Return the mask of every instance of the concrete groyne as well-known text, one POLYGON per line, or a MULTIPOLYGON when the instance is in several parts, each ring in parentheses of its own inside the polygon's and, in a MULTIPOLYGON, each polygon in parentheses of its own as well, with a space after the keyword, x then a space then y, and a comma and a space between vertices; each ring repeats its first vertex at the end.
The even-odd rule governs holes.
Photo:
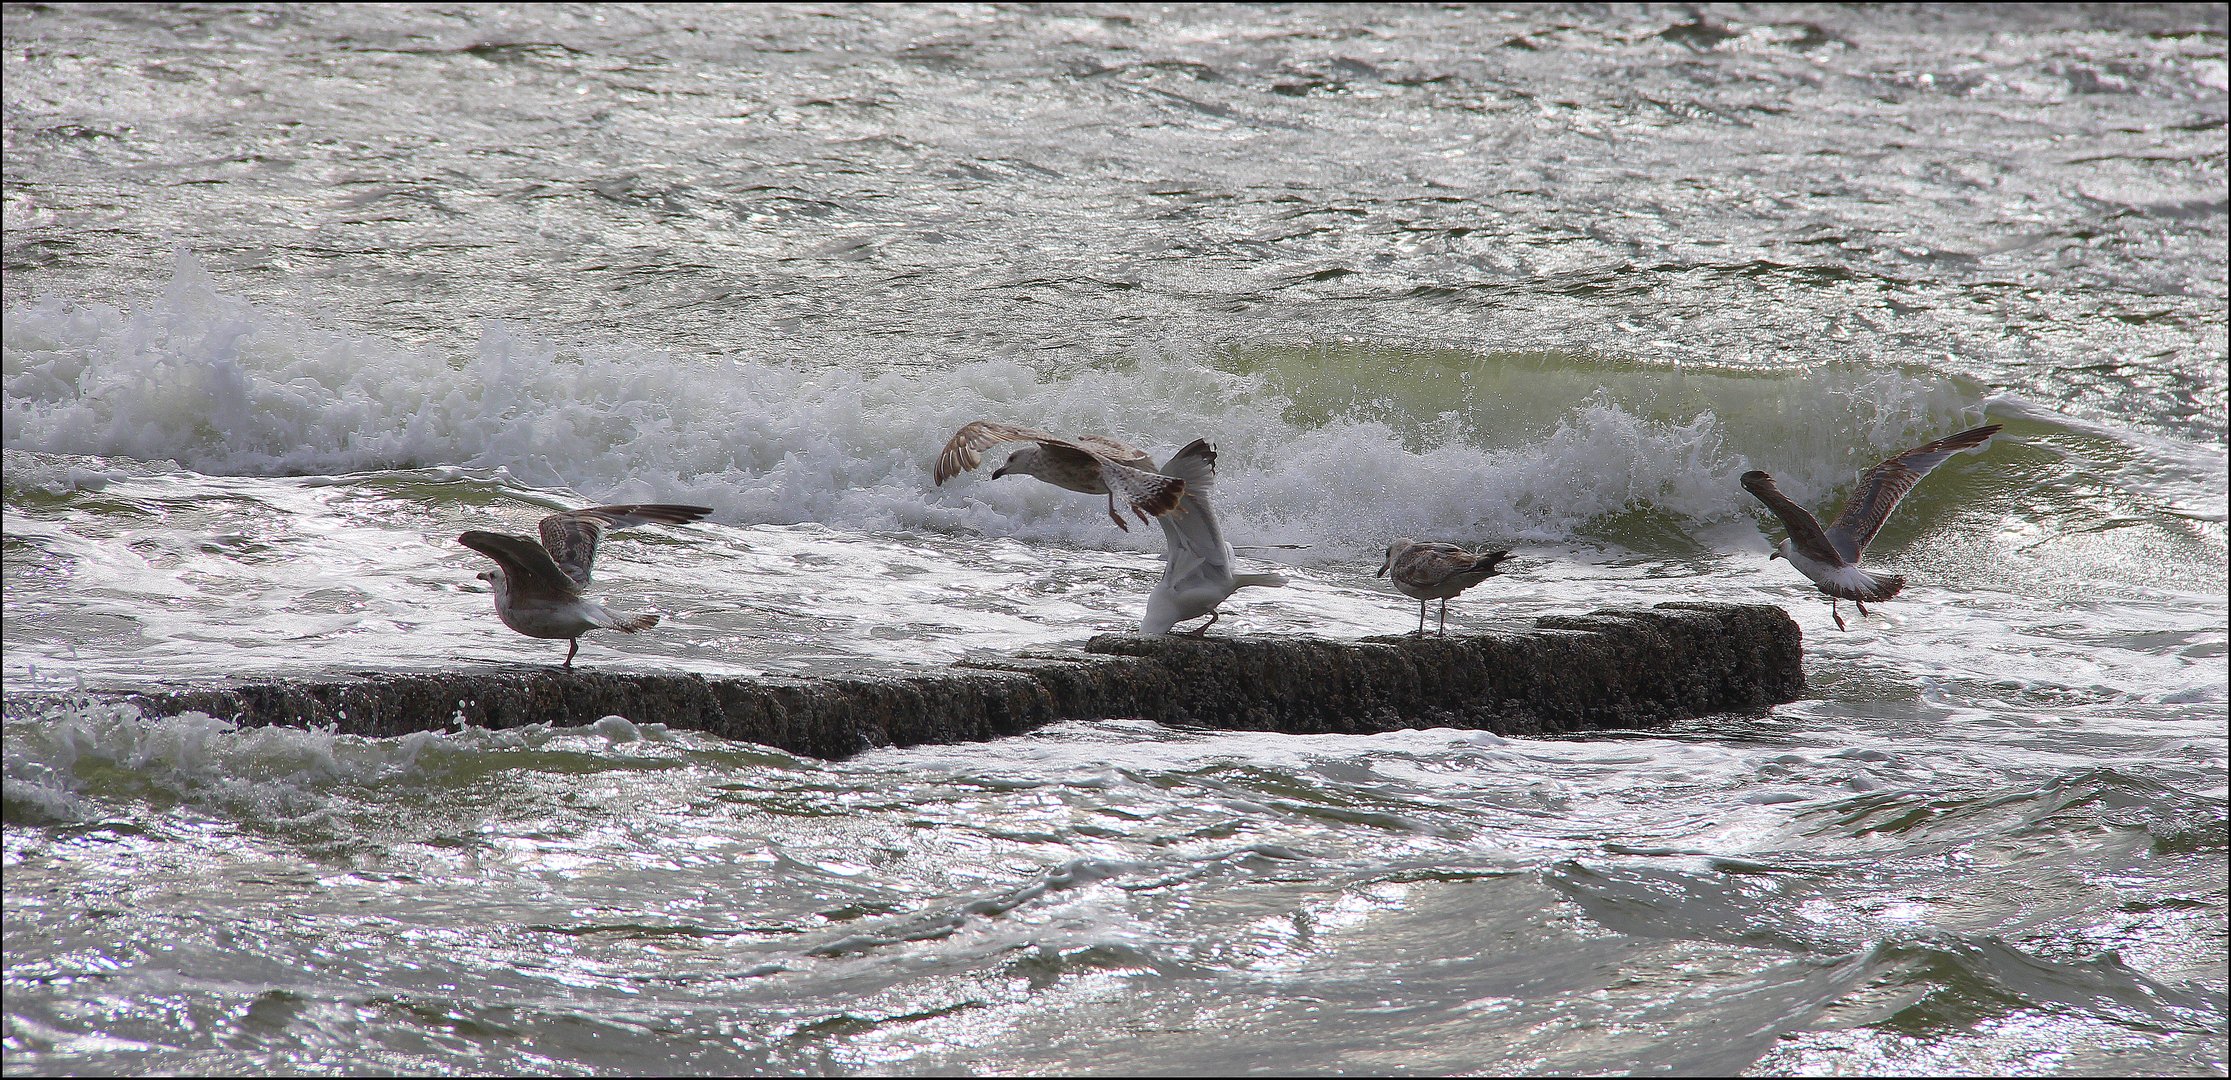
MULTIPOLYGON (((1651 726, 1713 713, 1756 712, 1804 694, 1800 631, 1779 607, 1678 603, 1538 619, 1533 630, 1440 638, 1391 637, 1346 641, 1285 637, 1094 637, 1082 649, 1039 650, 927 672, 811 678, 711 678, 690 674, 506 668, 289 680, 185 691, 94 695, 129 700, 158 715, 198 711, 250 725, 333 726, 346 735, 390 736, 466 723, 495 729, 535 723, 579 726, 609 715, 712 733, 815 757, 840 758, 877 746, 986 740, 1065 720, 1136 716, 1167 724, 1300 733, 1357 733, 1450 725, 1522 736, 1651 726)), ((40 703, 27 696, 9 702, 9 711, 40 703)))

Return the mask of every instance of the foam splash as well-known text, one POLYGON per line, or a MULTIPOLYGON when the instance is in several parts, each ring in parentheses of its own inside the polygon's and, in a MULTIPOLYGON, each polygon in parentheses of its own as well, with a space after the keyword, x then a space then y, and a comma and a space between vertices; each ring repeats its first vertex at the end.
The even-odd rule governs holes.
POLYGON ((1785 487, 1801 498, 1850 479, 1852 460, 1943 428, 1973 407, 1959 387, 1893 372, 1722 376, 1709 402, 1693 390, 1671 411, 1654 401, 1672 373, 1573 361, 1521 423, 1476 424, 1460 402, 1441 420, 1398 431, 1381 408, 1302 418, 1271 374, 1222 371, 1205 357, 1150 353, 1052 375, 1019 360, 991 359, 938 370, 694 358, 615 346, 571 352, 490 323, 473 354, 457 359, 322 325, 223 295, 192 256, 181 253, 171 287, 148 309, 132 312, 47 298, 9 312, 6 333, 4 445, 94 463, 44 471, 35 483, 48 490, 99 485, 113 458, 165 461, 208 475, 331 475, 377 470, 467 467, 585 499, 705 502, 728 524, 818 523, 865 531, 975 532, 1098 547, 1154 547, 1153 530, 1114 534, 1071 493, 983 474, 932 487, 928 459, 952 431, 973 418, 1003 418, 1062 432, 1103 432, 1166 452, 1196 434, 1214 438, 1221 452, 1219 509, 1241 542, 1353 548, 1404 533, 1495 539, 1558 540, 1600 517, 1648 508, 1705 524, 1755 512, 1734 482, 1754 452, 1772 451, 1785 487))

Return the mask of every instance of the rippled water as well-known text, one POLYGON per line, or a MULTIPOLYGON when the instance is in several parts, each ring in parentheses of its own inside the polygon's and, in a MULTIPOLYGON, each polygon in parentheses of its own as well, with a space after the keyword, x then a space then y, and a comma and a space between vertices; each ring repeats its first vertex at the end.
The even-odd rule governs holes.
POLYGON ((5 1069, 14 1072, 305 1071, 2225 1073, 2226 1014, 2226 31, 2221 8, 2022 9, 1666 8, 142 8, 7 8, 5 83, 5 1069), (782 674, 922 665, 1133 628, 1161 565, 1155 531, 1114 532, 1091 499, 985 472, 933 488, 929 452, 979 416, 1118 435, 1164 452, 1199 434, 1220 449, 1219 513, 1241 554, 1296 581, 1235 596, 1216 632, 1360 636, 1408 628, 1412 607, 1370 575, 1388 537, 1409 533, 1517 546, 1519 569, 1456 602, 1451 621, 1476 629, 1609 604, 1704 598, 1785 604, 1804 628, 1813 700, 1641 736, 1530 742, 1441 729, 1351 738, 1190 732, 1113 719, 987 744, 883 750, 833 764, 630 722, 372 740, 29 700, 24 694, 342 671, 555 662, 557 650, 497 625, 460 529, 523 531, 551 507, 647 498, 715 506, 709 523, 616 536, 599 557, 600 594, 666 616, 654 633, 585 639, 593 667, 782 674), (1843 634, 1767 544, 1780 534, 1733 478, 1767 467, 1800 502, 1829 507, 1882 455, 1987 418, 2007 431, 1917 489, 1869 554, 1915 583, 1843 634))

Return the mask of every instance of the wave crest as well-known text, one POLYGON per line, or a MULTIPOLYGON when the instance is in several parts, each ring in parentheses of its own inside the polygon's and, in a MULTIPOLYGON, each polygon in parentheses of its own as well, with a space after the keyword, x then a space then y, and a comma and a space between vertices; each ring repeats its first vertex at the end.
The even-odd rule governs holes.
MULTIPOLYGON (((819 523, 860 530, 974 531, 1095 546, 1152 546, 1151 530, 1116 535, 1072 493, 983 473, 932 487, 928 462, 947 436, 970 419, 997 418, 1064 432, 1102 432, 1165 452, 1199 435, 1220 449, 1219 508, 1238 543, 1351 546, 1406 533, 1472 539, 1563 540, 1595 519, 1645 509, 1703 524, 1755 512, 1734 481, 1755 453, 1768 454, 1785 487, 1801 497, 1847 481, 1875 449, 1894 449, 1973 408, 1960 387, 1894 373, 1701 373, 1592 362, 1468 358, 1461 398, 1383 383, 1371 356, 1313 360, 1307 389, 1273 366, 1235 372, 1214 357, 1149 353, 1053 374, 1012 358, 934 369, 693 358, 621 346, 567 351, 490 322, 472 354, 456 360, 225 297, 191 256, 182 253, 170 289, 144 312, 45 299, 10 312, 6 334, 4 445, 43 454, 165 460, 205 474, 290 476, 459 466, 597 500, 701 501, 735 524, 819 523), (1351 379, 1357 398, 1334 412, 1320 408, 1326 379, 1351 379)), ((99 465, 47 480, 67 488, 97 478, 99 465)))

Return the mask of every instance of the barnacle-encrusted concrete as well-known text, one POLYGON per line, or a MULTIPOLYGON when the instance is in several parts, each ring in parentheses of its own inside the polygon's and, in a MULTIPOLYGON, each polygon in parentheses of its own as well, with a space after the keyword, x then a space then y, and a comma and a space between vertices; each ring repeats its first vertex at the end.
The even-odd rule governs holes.
POLYGON ((537 723, 580 725, 611 715, 709 732, 817 757, 840 758, 875 746, 984 740, 1063 720, 1134 716, 1165 723, 1301 733, 1382 731, 1408 727, 1458 726, 1518 735, 1645 727, 1712 713, 1753 712, 1803 695, 1800 630, 1779 607, 1679 603, 1538 619, 1534 631, 1440 638, 1388 637, 1343 641, 1287 637, 1094 637, 1082 650, 1036 650, 1005 659, 967 661, 939 672, 826 678, 711 679, 694 674, 502 669, 365 675, 327 681, 284 681, 208 690, 127 695, 144 709, 163 714, 199 711, 251 725, 333 725, 346 735, 389 736, 465 723, 494 728, 537 723))

